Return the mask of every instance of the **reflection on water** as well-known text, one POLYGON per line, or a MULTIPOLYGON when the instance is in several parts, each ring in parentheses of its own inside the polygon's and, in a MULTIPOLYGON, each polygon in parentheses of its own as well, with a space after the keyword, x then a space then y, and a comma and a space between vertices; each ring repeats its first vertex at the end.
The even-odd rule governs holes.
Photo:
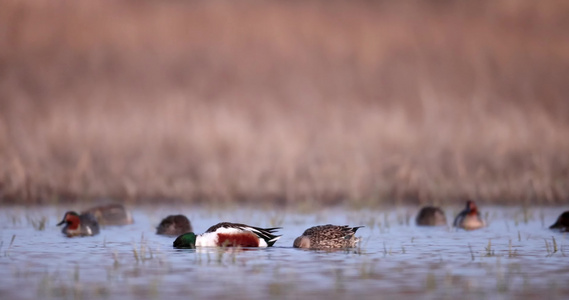
MULTIPOLYGON (((98 236, 67 239, 55 225, 68 207, 4 207, 0 209, 0 295, 5 299, 60 298, 85 299, 106 297, 132 299, 179 297, 250 299, 285 298, 399 298, 484 297, 503 298, 518 297, 561 298, 569 292, 569 243, 565 234, 547 229, 565 208, 519 208, 483 207, 489 227, 470 232, 444 227, 418 227, 413 224, 416 208, 395 208, 382 211, 329 209, 310 214, 282 211, 197 209, 189 206, 171 207, 142 206, 133 210, 134 224, 118 227, 104 227, 98 236), (283 237, 271 249, 174 249, 171 244, 175 238, 155 235, 155 227, 164 216, 177 213, 187 214, 198 234, 220 221, 240 222, 261 227, 282 226, 283 237), (362 239, 360 248, 347 251, 312 251, 291 248, 294 239, 310 226, 327 223, 366 226, 356 232, 362 239)), ((446 209, 447 218, 451 220, 460 207, 446 209)))

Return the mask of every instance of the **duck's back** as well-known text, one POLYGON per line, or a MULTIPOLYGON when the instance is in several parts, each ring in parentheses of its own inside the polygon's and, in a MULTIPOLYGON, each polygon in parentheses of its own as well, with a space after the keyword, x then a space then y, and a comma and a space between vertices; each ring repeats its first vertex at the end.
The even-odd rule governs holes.
POLYGON ((82 234, 83 235, 94 235, 99 234, 100 230, 99 225, 95 216, 89 213, 84 214, 80 215, 80 226, 82 234))
POLYGON ((315 248, 328 249, 337 248, 354 247, 359 240, 353 236, 359 227, 340 226, 328 224, 329 225, 322 225, 316 226, 306 229, 302 235, 310 240, 310 248, 315 248))

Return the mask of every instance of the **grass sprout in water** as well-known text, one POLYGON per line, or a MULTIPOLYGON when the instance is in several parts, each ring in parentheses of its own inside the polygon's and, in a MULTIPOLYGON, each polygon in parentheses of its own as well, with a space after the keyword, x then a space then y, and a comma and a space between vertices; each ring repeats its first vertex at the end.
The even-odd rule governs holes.
POLYGON ((486 255, 484 255, 488 257, 495 256, 495 252, 492 248, 492 246, 491 239, 488 240, 488 245, 485 247, 486 255))
POLYGON ((512 241, 510 238, 508 246, 508 257, 511 258, 516 257, 517 255, 517 249, 512 251, 512 241))
MULTIPOLYGON (((13 236, 12 234, 12 237, 10 241, 10 243, 7 250, 4 252, 4 256, 9 256, 9 252, 13 245, 16 237, 15 233, 13 236)), ((3 245, 3 240, 0 244, 0 249, 1 249, 3 245)))
POLYGON ((146 241, 144 238, 144 234, 142 234, 141 237, 139 246, 137 251, 137 248, 135 244, 132 245, 132 249, 133 255, 134 258, 137 263, 141 262, 143 263, 149 260, 153 259, 153 254, 152 249, 148 246, 146 241), (147 252, 148 249, 148 254, 147 252))
POLYGON ((552 241, 551 246, 547 239, 544 239, 547 255, 547 256, 551 256, 555 254, 558 250, 557 243, 554 236, 553 238, 552 236, 552 241))
POLYGON ((34 229, 40 231, 44 231, 46 226, 47 220, 48 220, 47 217, 43 216, 41 218, 37 219, 32 218, 28 217, 28 220, 32 225, 34 229))

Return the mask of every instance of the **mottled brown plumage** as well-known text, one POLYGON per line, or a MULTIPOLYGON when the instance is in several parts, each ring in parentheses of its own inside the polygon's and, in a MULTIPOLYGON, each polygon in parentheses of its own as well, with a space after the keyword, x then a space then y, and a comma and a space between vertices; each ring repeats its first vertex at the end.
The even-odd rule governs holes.
POLYGON ((356 247, 359 239, 354 236, 356 231, 363 226, 351 227, 346 225, 342 226, 328 224, 326 225, 315 226, 305 230, 301 237, 296 238, 292 247, 314 249, 336 249, 356 247))

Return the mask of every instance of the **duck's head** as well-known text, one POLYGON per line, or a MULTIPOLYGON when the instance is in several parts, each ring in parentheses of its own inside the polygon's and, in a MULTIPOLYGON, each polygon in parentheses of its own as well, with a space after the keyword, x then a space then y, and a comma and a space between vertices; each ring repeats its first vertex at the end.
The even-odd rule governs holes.
POLYGON ((466 204, 466 210, 471 213, 473 212, 477 212, 477 206, 475 202, 471 200, 468 200, 466 204))
POLYGON ((195 233, 191 232, 180 235, 180 236, 177 237, 175 241, 173 243, 173 247, 176 248, 184 248, 195 249, 196 245, 196 237, 195 233))
POLYGON ((62 224, 67 224, 71 227, 73 227, 78 226, 80 222, 80 218, 78 214, 76 212, 72 211, 69 211, 65 213, 65 214, 62 221, 57 224, 57 226, 64 225, 62 224))
POLYGON ((309 249, 310 247, 310 240, 308 237, 304 236, 300 236, 295 239, 293 243, 293 247, 298 248, 304 248, 309 249))

